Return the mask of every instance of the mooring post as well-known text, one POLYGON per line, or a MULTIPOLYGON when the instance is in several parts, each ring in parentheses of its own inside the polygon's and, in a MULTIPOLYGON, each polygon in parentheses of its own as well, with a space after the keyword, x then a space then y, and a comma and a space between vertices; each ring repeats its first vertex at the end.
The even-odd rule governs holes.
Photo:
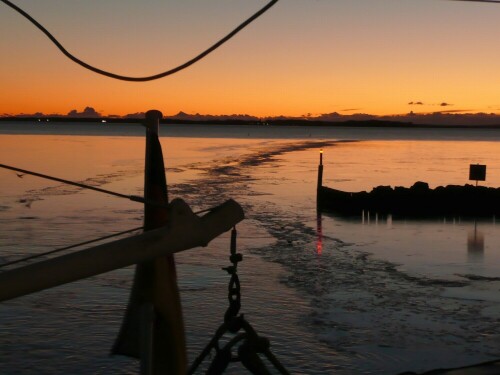
POLYGON ((317 189, 318 191, 319 192, 322 186, 323 172, 323 149, 320 149, 320 162, 318 168, 317 189))

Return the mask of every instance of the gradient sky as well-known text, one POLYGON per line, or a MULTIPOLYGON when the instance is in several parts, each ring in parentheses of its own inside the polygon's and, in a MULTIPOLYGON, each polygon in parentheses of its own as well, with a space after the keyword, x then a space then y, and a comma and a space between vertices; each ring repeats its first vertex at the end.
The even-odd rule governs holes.
MULTIPOLYGON (((149 83, 133 83, 117 81, 87 71, 65 58, 48 39, 26 20, 5 5, 0 3, 0 113, 66 113, 89 106, 106 115, 140 112, 155 108, 168 115, 179 112, 213 114, 245 113, 260 116, 320 114, 334 112, 349 114, 360 112, 381 115, 444 110, 440 103, 447 103, 446 110, 500 113, 500 5, 433 0, 281 0, 276 6, 221 48, 197 64, 173 76, 149 83), (408 105, 421 101, 424 105, 408 105)), ((12 0, 30 13, 62 42, 69 51, 92 65, 121 74, 142 76, 164 71, 192 58, 265 4, 264 0, 151 0, 147 1, 117 0, 12 0)))

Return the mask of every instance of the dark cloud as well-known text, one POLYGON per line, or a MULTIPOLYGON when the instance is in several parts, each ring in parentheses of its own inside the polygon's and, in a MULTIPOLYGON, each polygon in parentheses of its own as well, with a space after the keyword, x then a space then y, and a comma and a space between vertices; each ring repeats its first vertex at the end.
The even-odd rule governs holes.
POLYGON ((342 115, 337 112, 333 112, 331 113, 325 113, 320 115, 315 119, 322 120, 331 120, 341 118, 344 116, 342 115))
POLYGON ((340 111, 345 112, 358 111, 362 109, 363 108, 352 108, 350 109, 343 109, 340 111))
POLYGON ((124 118, 132 119, 136 119, 140 118, 141 119, 145 118, 145 112, 135 112, 137 113, 132 113, 121 116, 124 118))
POLYGON ((79 112, 75 109, 71 110, 67 115, 68 117, 72 117, 91 118, 96 118, 101 117, 101 114, 94 109, 93 107, 85 107, 85 109, 81 112, 79 112))
POLYGON ((435 113, 468 113, 474 111, 470 109, 456 109, 454 110, 445 110, 437 112, 435 113))
POLYGON ((25 118, 32 117, 65 117, 62 115, 57 113, 47 114, 40 112, 34 112, 36 113, 31 113, 29 114, 23 113, 15 115, 13 116, 15 117, 22 118, 27 117, 25 118))
MULTIPOLYGON (((409 104, 407 105, 425 105, 424 102, 420 101, 411 101, 407 103, 409 104)), ((443 107, 450 106, 454 105, 446 102, 442 102, 436 105, 443 107)), ((431 105, 435 105, 437 104, 433 104, 431 105)))

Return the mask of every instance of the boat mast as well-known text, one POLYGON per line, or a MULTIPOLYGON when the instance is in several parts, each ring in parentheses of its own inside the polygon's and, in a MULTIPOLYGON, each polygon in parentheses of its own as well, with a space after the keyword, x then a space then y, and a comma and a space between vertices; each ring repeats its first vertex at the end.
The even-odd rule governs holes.
MULTIPOLYGON (((141 359, 141 375, 160 374, 185 374, 187 370, 187 360, 184 327, 174 259, 173 255, 158 258, 153 261, 137 265, 129 302, 121 330, 112 352, 116 354, 122 354, 141 359)), ((146 146, 144 196, 146 201, 153 201, 164 204, 168 204, 168 196, 161 144, 158 137, 159 131, 159 120, 163 117, 160 111, 153 110, 146 113, 146 146)), ((146 231, 158 228, 167 224, 168 220, 166 208, 144 204, 144 227, 146 231)))

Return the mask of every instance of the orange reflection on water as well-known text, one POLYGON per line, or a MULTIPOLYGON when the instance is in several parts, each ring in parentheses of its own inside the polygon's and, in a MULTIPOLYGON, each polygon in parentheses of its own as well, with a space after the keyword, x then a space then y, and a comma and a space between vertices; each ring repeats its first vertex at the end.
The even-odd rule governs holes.
POLYGON ((322 217, 320 213, 318 213, 317 218, 317 236, 316 249, 316 253, 319 255, 321 255, 323 250, 323 241, 322 222, 322 217))
MULTIPOLYGON (((88 178, 95 178, 112 173, 129 176, 142 175, 144 167, 145 138, 133 136, 90 136, 58 135, 0 135, 0 163, 12 166, 75 181, 84 180, 88 178)), ((235 157, 248 151, 247 147, 262 142, 258 140, 219 138, 221 139, 164 137, 160 139, 163 147, 163 154, 167 171, 167 182, 171 179, 177 182, 184 181, 195 177, 203 168, 202 162, 214 159, 220 159, 222 164, 228 156, 235 157), (199 164, 199 168, 195 168, 193 164, 199 164)), ((29 182, 30 188, 55 184, 49 181, 32 178, 18 179, 13 171, 0 171, 4 183, 2 187, 5 194, 6 180, 14 176, 12 189, 19 189, 20 181, 25 185, 29 182)), ((136 189, 142 187, 142 181, 139 181, 139 186, 130 186, 129 188, 136 189)))
POLYGON ((476 220, 474 223, 474 230, 469 232, 467 239, 467 245, 468 255, 469 261, 478 261, 482 260, 484 256, 485 246, 485 238, 484 233, 478 230, 478 224, 476 220))

